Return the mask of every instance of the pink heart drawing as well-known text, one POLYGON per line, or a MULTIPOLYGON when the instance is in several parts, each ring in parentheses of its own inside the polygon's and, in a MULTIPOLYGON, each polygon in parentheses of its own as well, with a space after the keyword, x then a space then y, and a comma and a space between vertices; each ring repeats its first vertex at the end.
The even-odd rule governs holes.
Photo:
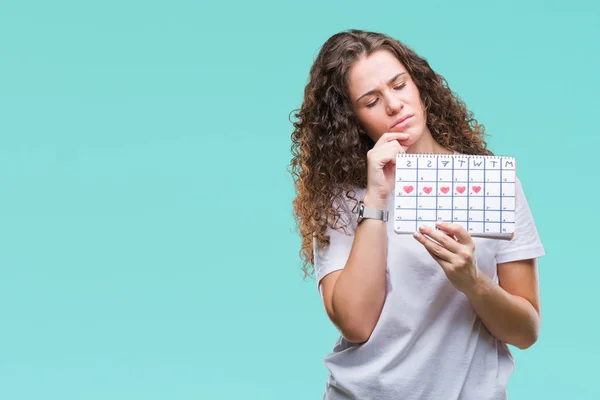
POLYGON ((411 193, 413 190, 414 189, 413 186, 404 186, 403 189, 407 194, 411 193))
POLYGON ((432 187, 425 187, 424 186, 423 191, 427 194, 431 193, 432 189, 432 187))
POLYGON ((479 193, 480 189, 481 191, 481 186, 473 186, 472 188, 475 193, 479 193))
POLYGON ((440 189, 442 193, 447 194, 449 192, 450 188, 448 187, 443 187, 440 189))
POLYGON ((461 193, 459 194, 465 193, 463 192, 467 189, 466 188, 465 186, 460 186, 456 187, 457 192, 461 193))

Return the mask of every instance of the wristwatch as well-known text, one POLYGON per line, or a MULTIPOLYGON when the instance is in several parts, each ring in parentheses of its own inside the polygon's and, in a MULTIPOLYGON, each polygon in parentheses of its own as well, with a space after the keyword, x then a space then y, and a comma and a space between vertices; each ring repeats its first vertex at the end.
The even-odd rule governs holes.
POLYGON ((377 219, 382 221, 387 222, 389 213, 388 210, 385 210, 368 207, 365 206, 362 200, 359 201, 359 206, 357 220, 358 223, 362 222, 362 220, 367 218, 372 219, 377 219))

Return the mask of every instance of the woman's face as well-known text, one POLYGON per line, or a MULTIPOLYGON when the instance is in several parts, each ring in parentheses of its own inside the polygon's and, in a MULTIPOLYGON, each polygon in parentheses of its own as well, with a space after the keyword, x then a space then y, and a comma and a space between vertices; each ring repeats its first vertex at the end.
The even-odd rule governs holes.
POLYGON ((370 138, 375 142, 386 132, 398 132, 409 133, 409 138, 403 144, 409 146, 415 143, 425 134, 429 132, 426 123, 425 113, 418 89, 405 68, 391 52, 384 50, 380 50, 356 61, 349 71, 348 80, 350 96, 354 110, 362 127, 370 138))

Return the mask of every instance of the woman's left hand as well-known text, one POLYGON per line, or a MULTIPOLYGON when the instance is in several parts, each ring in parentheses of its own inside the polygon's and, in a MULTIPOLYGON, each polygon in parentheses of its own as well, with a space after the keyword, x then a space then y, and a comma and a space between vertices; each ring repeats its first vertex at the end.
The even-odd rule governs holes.
POLYGON ((472 292, 478 283, 479 275, 475 254, 475 244, 471 236, 463 226, 455 223, 449 223, 439 222, 435 225, 441 230, 436 230, 434 227, 426 226, 419 228, 419 232, 415 232, 415 237, 426 249, 442 268, 450 281, 457 289, 466 294, 472 292), (436 243, 430 239, 432 239, 439 243, 436 243))

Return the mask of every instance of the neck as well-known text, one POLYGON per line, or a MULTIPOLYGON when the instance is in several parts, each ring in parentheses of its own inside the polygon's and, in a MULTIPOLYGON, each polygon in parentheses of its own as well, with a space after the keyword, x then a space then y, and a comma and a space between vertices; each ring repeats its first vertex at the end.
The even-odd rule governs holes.
POLYGON ((406 153, 423 153, 446 154, 451 154, 454 152, 447 149, 439 144, 432 136, 429 130, 427 129, 421 136, 418 141, 411 145, 406 151, 406 153))

